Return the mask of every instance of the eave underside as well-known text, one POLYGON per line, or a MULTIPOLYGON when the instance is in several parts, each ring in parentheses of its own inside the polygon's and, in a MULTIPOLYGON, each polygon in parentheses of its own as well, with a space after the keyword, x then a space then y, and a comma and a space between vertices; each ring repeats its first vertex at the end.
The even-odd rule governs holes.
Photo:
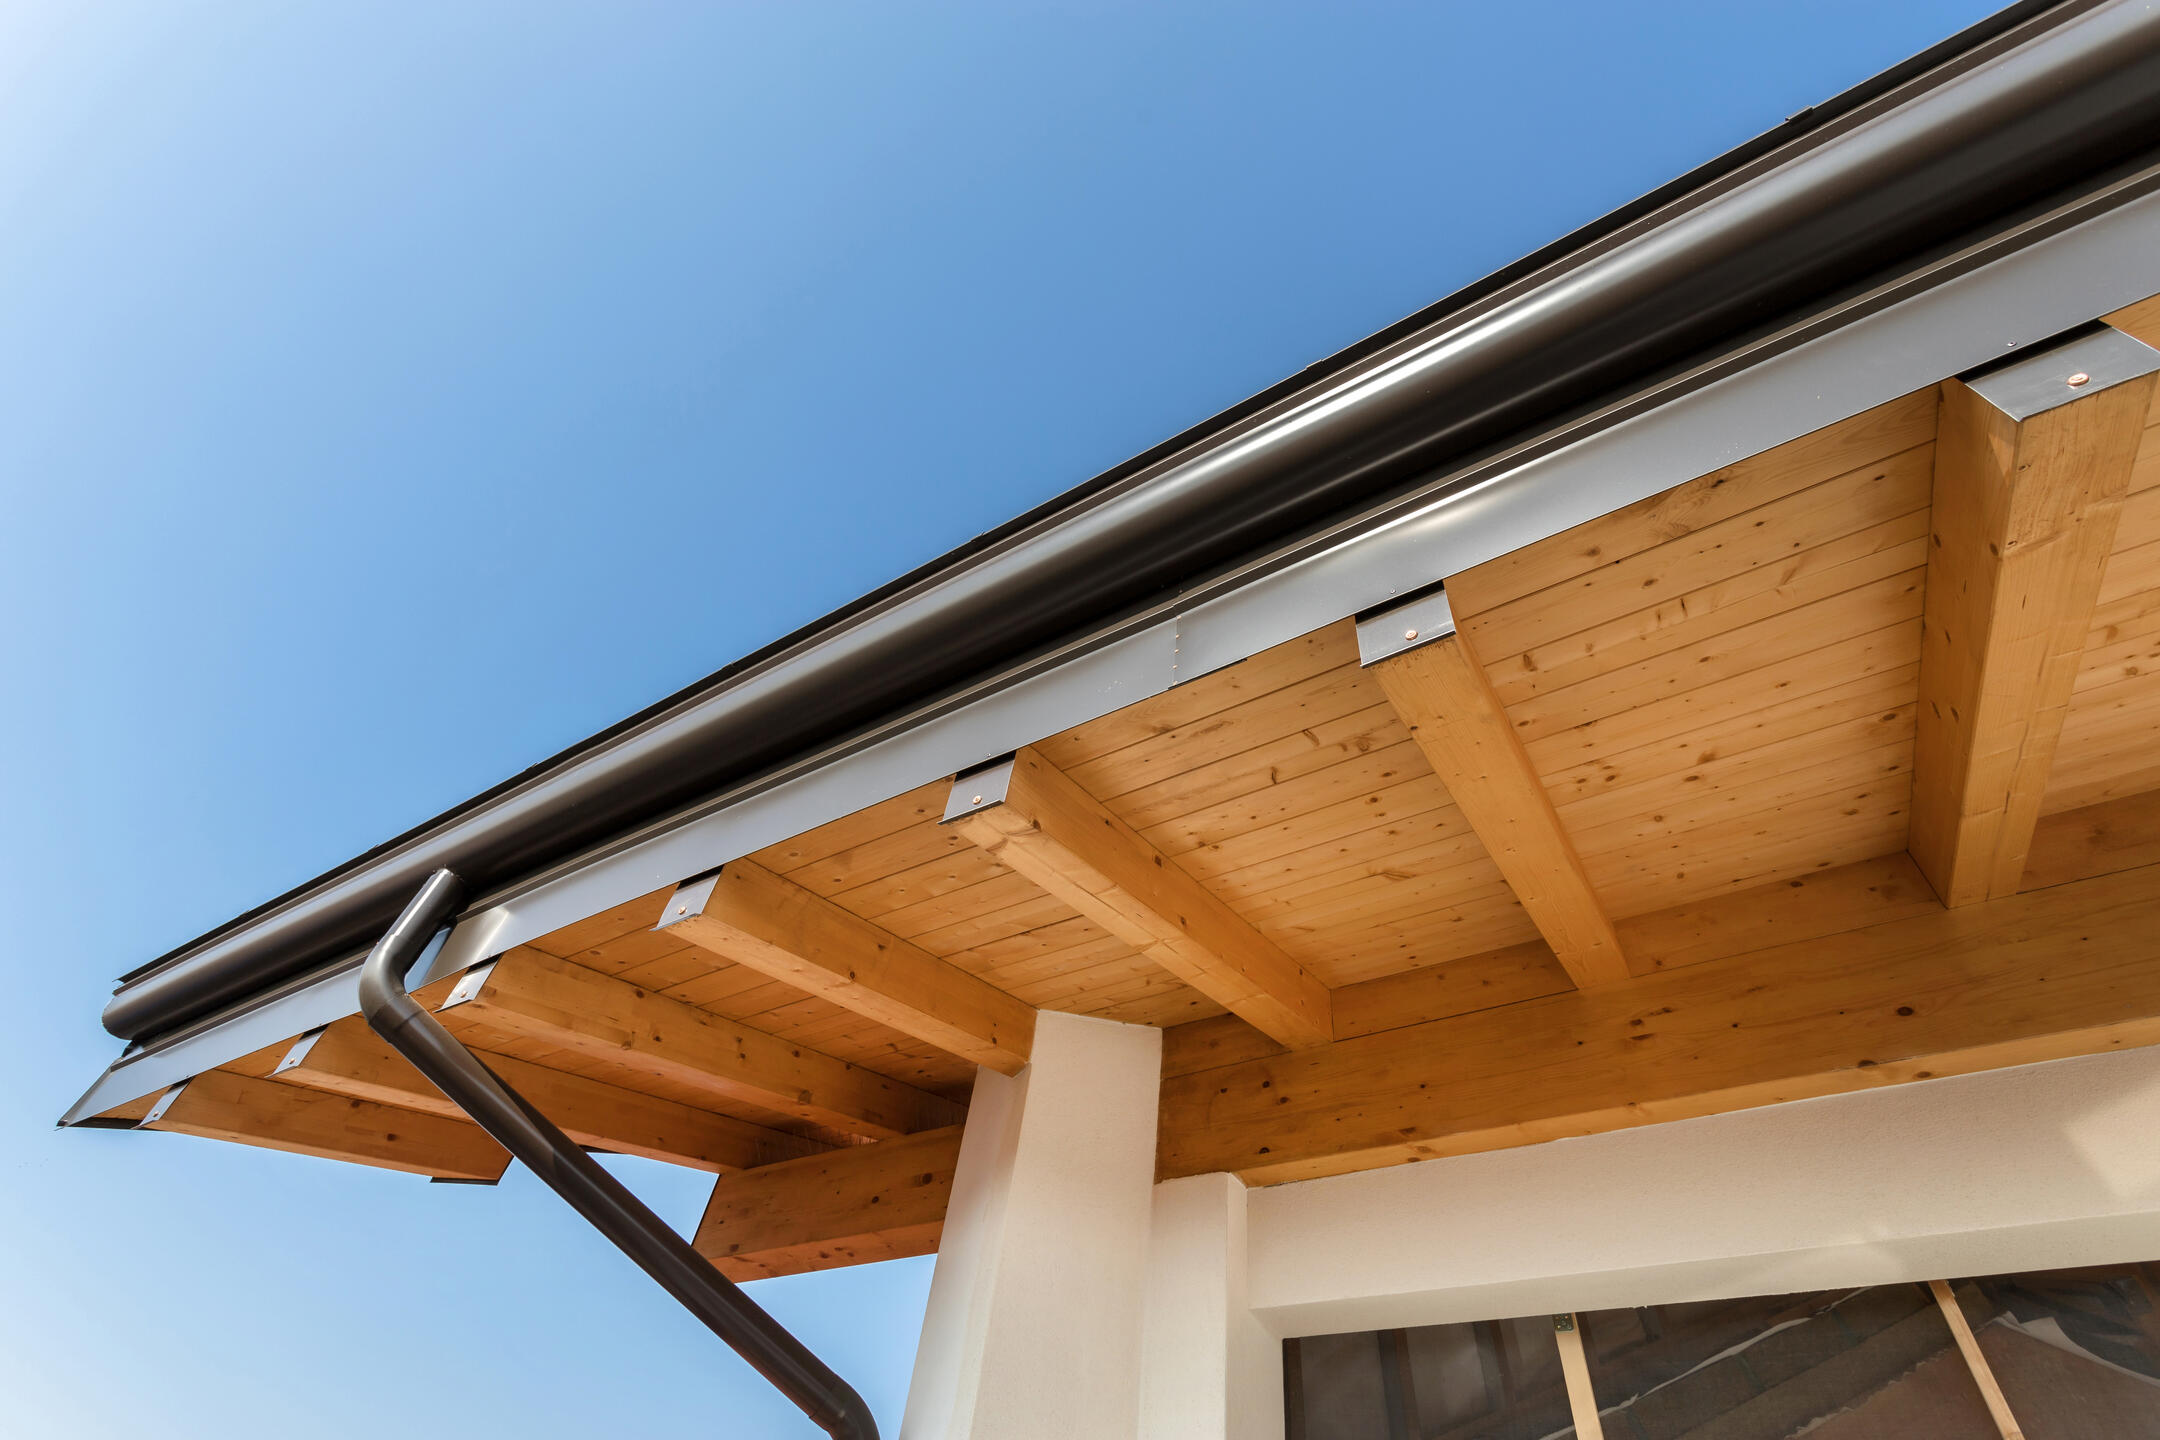
MULTIPOLYGON (((918 787, 739 858, 709 901, 659 889, 518 946, 470 984, 443 978, 420 995, 587 1144, 689 1164, 720 1175, 700 1242, 730 1274, 753 1277, 934 1250, 958 1131, 976 1066, 1024 1064, 1026 1013, 1041 1008, 1167 1028, 1159 1167, 1164 1176, 1231 1170, 1261 1184, 2160 1040, 2160 511, 2160 406, 2074 401, 2014 471, 2123 474, 2013 542, 2032 547, 2082 535, 2092 563, 1974 578, 1955 553, 1974 482, 1943 459, 1975 453, 1948 379, 1456 574, 1442 575, 1456 635, 1367 667, 1348 618, 1025 747, 1011 786, 950 823, 951 781, 918 787), (1967 699, 1931 642, 1963 657, 2027 654, 2021 633, 1945 620, 1948 586, 2044 598, 2056 622, 2027 687, 1974 679, 1967 699), (1996 843, 2023 824, 2011 880, 1946 907, 1947 869, 1913 828, 1926 804, 1946 805, 1996 843), (1990 747, 2002 714, 2021 738, 1989 811, 1990 747)), ((164 1128, 460 1178, 486 1178, 493 1145, 344 1019, 317 1037, 284 1036, 170 1098, 162 1087, 104 1112, 164 1128)), ((2120 331, 2160 347, 2159 297, 2108 317, 2120 331)))

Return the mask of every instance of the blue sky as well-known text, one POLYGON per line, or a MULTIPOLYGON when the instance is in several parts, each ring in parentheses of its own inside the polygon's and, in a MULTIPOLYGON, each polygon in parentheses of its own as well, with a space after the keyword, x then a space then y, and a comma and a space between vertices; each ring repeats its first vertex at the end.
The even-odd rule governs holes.
MULTIPOLYGON (((526 1175, 472 1189, 179 1137, 50 1128, 116 1050, 95 1019, 114 977, 1981 17, 1991 6, 1940 0, 1344 5, 880 5, 9 3, 0 10, 0 892, 15 1022, 0 1055, 0 1384, 11 1434, 136 1437, 409 1436, 816 1433, 526 1175)), ((752 1287, 897 1425, 930 1263, 909 1261, 752 1287)), ((694 1220, 703 1178, 619 1161, 670 1219, 694 1220)))

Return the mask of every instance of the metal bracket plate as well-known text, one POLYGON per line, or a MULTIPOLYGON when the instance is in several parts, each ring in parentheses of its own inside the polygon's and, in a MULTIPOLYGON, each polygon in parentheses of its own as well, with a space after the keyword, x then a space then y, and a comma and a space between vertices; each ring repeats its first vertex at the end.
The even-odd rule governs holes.
POLYGON ((1436 588, 1403 603, 1357 618, 1356 629, 1361 666, 1367 666, 1455 633, 1457 628, 1445 590, 1436 588))
POLYGON ((145 1128, 152 1125, 163 1117, 191 1083, 192 1077, 170 1086, 153 1105, 138 1124, 137 1128, 145 1128))
POLYGON ((304 1061, 328 1027, 315 1027, 302 1034, 281 1059, 271 1073, 273 1077, 297 1067, 304 1061))
POLYGON ((941 823, 948 823, 963 815, 1003 803, 1008 797, 1015 759, 1014 755, 1007 755, 974 770, 963 772, 955 778, 941 823))
POLYGON ((484 988, 497 962, 494 958, 468 969, 453 988, 439 1009, 445 1010, 476 998, 484 988))
POLYGON ((2018 422, 2160 370, 2160 352, 2122 331, 2105 326, 2059 343, 2039 346, 1962 377, 1967 386, 1994 407, 2018 422))
POLYGON ((652 928, 656 930, 663 930, 677 923, 703 914, 721 874, 722 870, 715 870, 680 883, 665 905, 661 918, 652 928))

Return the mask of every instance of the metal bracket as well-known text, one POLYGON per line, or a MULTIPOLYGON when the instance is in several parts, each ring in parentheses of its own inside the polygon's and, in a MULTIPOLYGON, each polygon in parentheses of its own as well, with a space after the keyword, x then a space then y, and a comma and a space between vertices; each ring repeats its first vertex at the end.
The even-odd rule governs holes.
POLYGON ((192 1077, 170 1086, 153 1105, 138 1124, 136 1128, 147 1128, 163 1117, 191 1083, 192 1077))
POLYGON ((1958 378, 1978 395, 2013 420, 2021 421, 2160 370, 2160 352, 2124 332, 2105 326, 2028 349, 1958 378))
POLYGON ((1571 1313, 1565 1314, 1555 1314, 1553 1318, 1555 1333, 1573 1333, 1576 1328, 1576 1317, 1571 1313))
POLYGON ((495 957, 468 969, 461 977, 438 1010, 446 1010, 476 998, 483 990, 499 958, 495 957))
POLYGON ((663 930, 680 922, 703 914, 723 870, 717 869, 681 882, 666 903, 660 920, 653 926, 653 930, 663 930))
POLYGON ((1359 616, 1355 625, 1362 667, 1456 633, 1456 624, 1445 590, 1437 587, 1385 609, 1359 616))
POLYGON ((948 823, 960 817, 1004 802, 1009 794, 1015 756, 1008 754, 956 776, 941 823, 948 823))
POLYGON ((297 1067, 302 1063, 328 1027, 324 1026, 312 1029, 302 1034, 288 1050, 271 1073, 273 1077, 297 1067))

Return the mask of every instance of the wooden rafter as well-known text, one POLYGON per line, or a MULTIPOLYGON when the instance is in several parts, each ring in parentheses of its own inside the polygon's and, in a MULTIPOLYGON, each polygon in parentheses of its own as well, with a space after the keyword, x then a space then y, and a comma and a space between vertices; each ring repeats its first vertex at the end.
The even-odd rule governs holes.
POLYGON ((879 1139, 955 1123, 964 1112, 954 1103, 855 1065, 735 1023, 670 998, 531 949, 519 949, 502 956, 468 998, 453 994, 471 1017, 508 1034, 538 1039, 627 1072, 662 1078, 717 1096, 858 1136, 879 1139))
POLYGON ((731 862, 716 874, 684 885, 667 901, 659 926, 712 954, 757 971, 958 1056, 1011 1076, 1026 1065, 1034 1028, 1034 1010, 1020 1000, 749 860, 731 862))
MULTIPOLYGON (((1884 922, 1938 911, 1942 908, 1909 856, 1901 853, 1829 869, 1796 881, 1785 880, 1623 920, 1617 926, 1640 975, 1732 957, 1782 944, 1823 939, 1884 922)), ((1566 993, 1572 982, 1543 941, 1533 941, 1339 987, 1333 992, 1336 1035, 1343 1040, 1566 993)), ((1170 1027, 1165 1032, 1163 1073, 1167 1077, 1281 1052, 1245 1027, 1217 1017, 1170 1027)), ((2106 872, 2096 867, 2073 878, 2106 872)))
POLYGON ((1625 980, 1629 972, 1621 942, 1505 709, 1464 635, 1448 634, 1376 661, 1369 667, 1402 722, 1574 983, 1583 988, 1625 980))
POLYGON ((946 819, 977 846, 1270 1037, 1294 1048, 1324 1045, 1333 1040, 1329 994, 1325 986, 1227 905, 1030 747, 996 769, 965 776, 956 784, 946 819))
MULTIPOLYGON (((478 1058, 580 1144, 715 1172, 738 1170, 821 1152, 829 1147, 817 1141, 499 1054, 482 1052, 478 1058)), ((461 1111, 358 1017, 349 1017, 299 1041, 274 1073, 279 1078, 324 1091, 461 1120, 461 1111)))
POLYGON ((508 1153, 475 1124, 257 1078, 212 1070, 193 1078, 146 1127, 449 1179, 494 1181, 508 1165, 508 1153))
POLYGON ((1957 910, 1936 909, 1821 941, 1782 945, 1591 991, 1578 991, 1384 1032, 1319 1050, 1248 1061, 1172 1078, 1164 1083, 1160 1167, 1165 1178, 1227 1169, 1264 1184, 1572 1136, 1939 1076, 2160 1042, 2160 989, 2149 980, 2160 949, 2160 874, 2136 869, 1957 910))
POLYGON ((2016 893, 2023 874, 2154 388, 2153 374, 2073 379, 2103 360, 2123 364, 2109 349, 2145 350, 2129 337, 2105 331, 1973 382, 1945 381, 1938 440, 1923 635, 1910 850, 1946 904, 1960 906, 2016 893))
POLYGON ((741 1281, 935 1252, 938 1245, 960 1147, 961 1128, 951 1127, 748 1171, 717 1182, 692 1243, 729 1278, 741 1281))

